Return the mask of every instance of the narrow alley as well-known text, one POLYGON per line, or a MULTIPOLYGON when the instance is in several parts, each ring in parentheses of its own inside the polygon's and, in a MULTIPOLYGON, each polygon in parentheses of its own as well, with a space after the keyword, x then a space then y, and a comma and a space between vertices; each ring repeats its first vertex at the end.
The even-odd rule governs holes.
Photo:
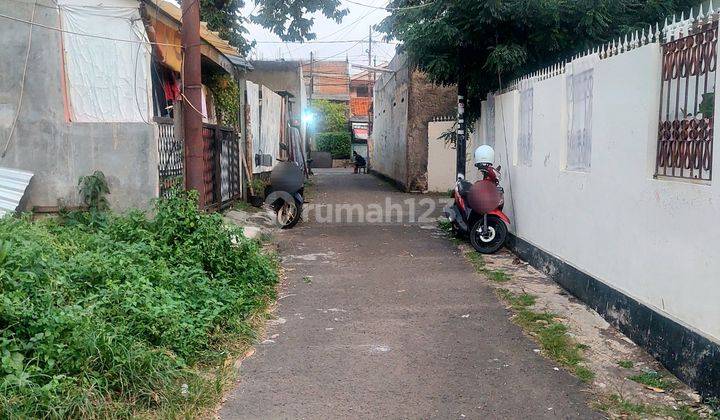
MULTIPOLYGON (((553 363, 532 350, 536 346, 512 321, 490 286, 483 282, 447 238, 440 236, 434 226, 415 223, 318 223, 312 219, 278 235, 285 274, 274 319, 254 354, 243 362, 238 383, 219 413, 224 418, 554 418, 601 417, 588 407, 584 383, 563 370, 553 370, 553 363)), ((314 177, 312 204, 337 205, 351 203, 383 203, 389 197, 394 203, 424 196, 403 194, 374 176, 327 169, 314 177)))

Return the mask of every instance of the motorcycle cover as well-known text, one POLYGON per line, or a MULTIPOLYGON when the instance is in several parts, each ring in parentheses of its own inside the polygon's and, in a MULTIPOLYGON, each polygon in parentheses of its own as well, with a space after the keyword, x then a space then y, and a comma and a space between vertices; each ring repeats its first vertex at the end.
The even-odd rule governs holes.
POLYGON ((278 162, 273 169, 270 178, 271 187, 273 191, 284 191, 293 194, 302 188, 304 183, 304 175, 302 169, 294 162, 278 162))

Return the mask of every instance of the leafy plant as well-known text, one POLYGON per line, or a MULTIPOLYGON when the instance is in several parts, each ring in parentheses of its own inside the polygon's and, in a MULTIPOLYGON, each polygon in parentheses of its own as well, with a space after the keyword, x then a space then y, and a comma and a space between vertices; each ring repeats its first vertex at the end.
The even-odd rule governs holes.
POLYGON ((452 148, 456 148, 457 140, 457 122, 455 121, 450 129, 442 133, 438 138, 438 140, 442 140, 446 145, 452 148))
POLYGON ((647 370, 642 373, 628 377, 628 379, 653 388, 665 389, 669 389, 673 387, 673 383, 664 378, 664 376, 658 372, 650 370, 647 370))
POLYGON ((83 202, 91 211, 105 211, 109 209, 109 204, 107 200, 106 195, 111 193, 105 176, 103 172, 97 169, 92 175, 81 176, 78 183, 80 195, 83 202))
POLYGON ((714 95, 716 93, 712 92, 702 94, 702 99, 699 105, 699 111, 703 116, 705 118, 712 118, 714 114, 714 104, 715 100, 714 95))
POLYGON ((337 132, 346 131, 348 128, 348 117, 349 111, 346 104, 333 102, 326 100, 313 100, 311 106, 312 110, 316 113, 318 118, 315 129, 316 132, 337 132))
POLYGON ((249 180, 249 184, 252 188, 255 196, 262 196, 264 195, 264 191, 268 183, 267 181, 261 178, 256 176, 257 177, 254 177, 249 180))
POLYGON ((201 20, 207 23, 209 29, 218 32, 220 37, 227 40, 244 54, 248 53, 255 43, 246 39, 248 31, 245 25, 248 21, 258 24, 271 31, 286 41, 300 41, 314 39, 315 35, 312 31, 313 19, 312 15, 318 11, 325 17, 339 23, 348 12, 347 9, 340 8, 341 4, 339 0, 306 0, 296 1, 254 0, 256 13, 250 16, 245 16, 239 13, 245 6, 245 0, 200 0, 200 14, 201 20))
POLYGON ((351 140, 349 132, 325 132, 317 134, 316 139, 318 150, 331 153, 333 159, 346 159, 350 157, 351 151, 351 140))
POLYGON ((229 75, 217 75, 212 77, 208 86, 212 92, 214 98, 218 120, 221 124, 238 128, 239 126, 239 117, 241 109, 240 92, 239 86, 233 77, 229 75))
POLYGON ((0 418, 73 417, 97 418, 162 417, 184 417, 204 406, 213 405, 219 396, 226 374, 224 360, 236 346, 253 339, 252 317, 275 296, 276 260, 263 254, 258 243, 243 237, 241 228, 225 226, 221 215, 201 213, 197 208, 197 194, 174 191, 168 199, 158 199, 152 220, 138 211, 123 215, 108 213, 106 222, 95 226, 79 216, 68 223, 61 219, 45 219, 33 223, 29 218, 0 218, 0 414, 0 418))

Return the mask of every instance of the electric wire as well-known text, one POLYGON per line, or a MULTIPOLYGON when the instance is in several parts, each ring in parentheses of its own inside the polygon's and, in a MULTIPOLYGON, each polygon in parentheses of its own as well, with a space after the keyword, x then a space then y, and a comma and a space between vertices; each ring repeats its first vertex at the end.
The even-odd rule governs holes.
MULTIPOLYGON (((502 99, 499 104, 500 108, 503 128, 503 134, 505 154, 506 165, 507 171, 508 185, 510 192, 510 202, 513 213, 514 220, 514 224, 515 232, 518 233, 518 224, 517 219, 518 219, 515 205, 514 204, 512 183, 508 149, 507 132, 505 122, 504 109, 502 105, 502 99)), ((503 89, 502 88, 502 81, 500 72, 498 72, 498 76, 499 90, 503 89)))
POLYGON ((384 10, 392 12, 393 11, 401 11, 408 10, 417 9, 429 6, 435 3, 433 2, 420 5, 400 7, 390 8, 392 7, 384 7, 371 5, 358 2, 351 0, 342 0, 348 3, 364 7, 371 8, 379 10, 384 10))
POLYGON ((365 41, 364 40, 360 40, 355 43, 348 48, 330 56, 320 59, 314 59, 307 63, 302 63, 297 67, 302 67, 306 65, 310 65, 314 63, 320 62, 327 61, 349 51, 361 42, 365 41))
POLYGON ((33 26, 55 31, 68 34, 107 40, 120 42, 133 43, 147 44, 177 47, 181 47, 181 45, 177 44, 134 40, 115 38, 106 36, 91 34, 77 32, 66 30, 60 28, 49 26, 34 22, 10 16, 4 14, 0 14, 0 18, 2 18, 27 24, 33 26))
MULTIPOLYGON (((256 41, 256 43, 261 44, 317 44, 331 44, 342 43, 365 42, 366 39, 357 40, 356 38, 351 40, 327 40, 325 41, 321 40, 299 41, 256 41)), ((394 45, 400 44, 398 42, 384 41, 373 41, 373 43, 378 43, 394 45)))
MULTIPOLYGON (((32 42, 33 26, 29 26, 28 45, 25 58, 21 80, 20 93, 17 107, 8 137, 4 146, 2 154, 0 157, 4 158, 5 157, 17 125, 18 118, 22 107, 26 79, 27 73, 27 69, 32 42)), ((36 13, 37 0, 36 0, 33 6, 30 22, 34 22, 35 13, 36 13)))
MULTIPOLYGON (((356 24, 367 17, 371 14, 377 10, 372 10, 355 20, 347 24, 343 25, 335 31, 327 35, 321 37, 315 40, 316 41, 321 40, 325 40, 335 35, 348 29, 352 29, 352 26, 356 24)), ((304 46, 298 46, 291 51, 296 51, 304 46)))

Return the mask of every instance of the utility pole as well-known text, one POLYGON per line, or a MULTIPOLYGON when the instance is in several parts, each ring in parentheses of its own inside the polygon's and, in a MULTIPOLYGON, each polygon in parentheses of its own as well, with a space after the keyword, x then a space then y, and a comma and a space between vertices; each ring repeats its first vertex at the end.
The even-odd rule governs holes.
POLYGON ((314 88, 314 55, 312 51, 310 53, 310 85, 309 100, 312 101, 312 99, 314 88))
MULTIPOLYGON (((372 54, 372 24, 369 28, 369 36, 368 57, 368 67, 372 66, 372 60, 371 62, 372 54)), ((371 81, 370 70, 368 70, 368 97, 371 97, 370 93, 371 85, 371 81)))
MULTIPOLYGON (((308 104, 312 110, 312 101, 314 90, 314 55, 312 51, 310 53, 310 84, 308 104)), ((313 134, 312 129, 313 125, 309 123, 306 127, 306 136, 308 139, 306 140, 308 156, 309 156, 312 148, 312 142, 313 134)))
MULTIPOLYGON (((372 104, 374 100, 373 97, 373 82, 375 73, 373 70, 371 75, 371 71, 369 68, 367 71, 368 82, 367 87, 368 91, 367 96, 372 104)), ((369 27, 369 34, 368 57, 368 67, 372 67, 372 24, 369 27)), ((372 125, 372 116, 370 110, 373 106, 368 106, 368 137, 370 136, 372 125)))
POLYGON ((457 175, 464 177, 466 172, 466 133, 465 108, 467 97, 467 85, 464 51, 465 51, 464 44, 461 43, 457 56, 457 78, 458 92, 457 115, 456 157, 457 175))
POLYGON ((199 200, 198 204, 200 209, 204 209, 206 205, 206 192, 203 178, 204 164, 201 105, 202 98, 201 87, 201 60, 199 26, 200 28, 200 10, 198 1, 182 1, 181 42, 184 54, 182 79, 183 87, 183 101, 182 114, 184 131, 185 173, 185 184, 186 190, 194 190, 198 192, 199 200))

